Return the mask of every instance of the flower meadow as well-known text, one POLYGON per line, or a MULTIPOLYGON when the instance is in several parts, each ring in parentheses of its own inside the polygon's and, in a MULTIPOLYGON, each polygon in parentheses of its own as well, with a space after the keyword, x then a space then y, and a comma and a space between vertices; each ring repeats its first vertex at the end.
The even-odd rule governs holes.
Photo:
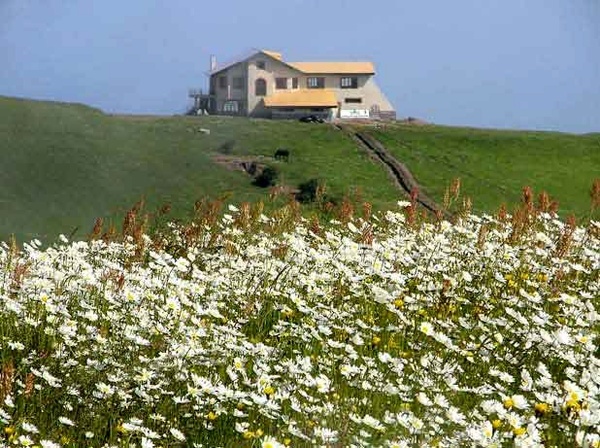
POLYGON ((233 207, 217 218, 174 224, 151 236, 135 227, 135 216, 128 215, 129 231, 120 240, 96 237, 86 241, 61 240, 46 248, 36 240, 19 248, 4 243, 0 249, 0 446, 73 447, 471 447, 599 447, 600 443, 600 223, 592 220, 583 227, 532 207, 514 215, 478 216, 465 213, 452 220, 423 221, 415 217, 412 203, 399 203, 398 209, 377 215, 343 216, 325 223, 303 218, 290 206, 266 216, 258 205, 233 207))

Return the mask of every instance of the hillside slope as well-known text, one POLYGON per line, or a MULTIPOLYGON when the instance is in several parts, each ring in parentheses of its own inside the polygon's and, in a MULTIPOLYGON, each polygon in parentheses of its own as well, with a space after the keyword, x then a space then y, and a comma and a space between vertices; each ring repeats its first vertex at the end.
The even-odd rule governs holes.
POLYGON ((510 208, 520 200, 522 188, 527 185, 532 187, 536 193, 544 190, 559 202, 559 213, 564 215, 572 213, 581 218, 589 217, 590 203, 589 192, 594 180, 600 177, 600 134, 577 135, 553 132, 512 131, 435 126, 410 126, 398 124, 387 125, 383 128, 365 127, 365 131, 377 139, 399 160, 406 164, 419 183, 434 200, 442 202, 446 186, 455 178, 461 178, 462 193, 472 198, 474 210, 481 212, 495 211, 504 201, 510 208))
POLYGON ((46 240, 79 228, 77 235, 82 237, 91 230, 96 217, 121 217, 128 208, 143 197, 151 209, 170 202, 175 217, 187 214, 197 199, 229 194, 231 202, 264 199, 268 191, 252 185, 252 178, 247 174, 218 162, 214 159, 254 159, 263 164, 276 166, 281 172, 280 181, 293 187, 314 177, 324 180, 331 195, 339 197, 354 188, 360 188, 365 199, 374 202, 377 207, 391 206, 398 198, 399 194, 378 164, 370 160, 349 138, 330 126, 298 123, 223 117, 166 117, 110 116, 92 108, 80 105, 24 100, 0 97, 0 241, 14 234, 21 240, 39 237, 46 240), (271 156, 278 147, 290 148, 290 162, 274 161, 271 156), (198 132, 200 128, 210 129, 209 135, 198 132))
MULTIPOLYGON (((252 185, 252 177, 233 166, 239 161, 254 161, 264 166, 274 166, 280 171, 280 182, 292 188, 312 178, 324 180, 330 197, 337 198, 357 189, 377 210, 391 207, 403 196, 381 164, 369 157, 349 135, 329 125, 223 117, 111 116, 84 105, 34 101, 0 97, 0 241, 13 234, 21 241, 36 237, 50 241, 61 232, 83 238, 91 229, 97 217, 109 218, 118 225, 125 211, 142 197, 151 211, 166 203, 172 206, 172 218, 183 217, 191 211, 195 200, 225 196, 233 203, 266 199, 268 191, 252 185), (273 153, 281 146, 291 151, 290 162, 274 160, 273 153), (210 130, 210 134, 201 133, 200 128, 210 130)), ((412 126, 389 124, 383 127, 355 124, 356 128, 376 138, 398 160, 406 165, 426 193, 440 204, 446 187, 457 177, 461 178, 463 194, 471 197, 476 211, 495 212, 502 202, 518 203, 522 186, 531 185, 537 192, 544 189, 560 202, 561 214, 573 213, 582 218, 589 217, 589 189, 594 179, 600 177, 600 134, 578 135, 544 132, 503 131, 435 126, 412 126)))

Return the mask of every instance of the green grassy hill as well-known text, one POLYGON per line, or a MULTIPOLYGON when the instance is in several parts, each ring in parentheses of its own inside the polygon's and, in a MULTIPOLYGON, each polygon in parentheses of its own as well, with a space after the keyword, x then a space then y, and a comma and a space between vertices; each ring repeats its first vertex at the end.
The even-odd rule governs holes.
MULTIPOLYGON (((231 167, 235 161, 254 160, 258 163, 278 167, 282 184, 293 187, 312 178, 325 180, 329 195, 339 198, 357 188, 378 209, 393 206, 402 195, 393 185, 383 167, 370 159, 349 136, 331 126, 299 123, 294 121, 276 121, 221 117, 182 117, 112 116, 83 105, 0 98, 0 241, 13 234, 21 241, 37 237, 46 240, 77 229, 76 236, 86 236, 97 217, 109 218, 118 223, 126 210, 143 197, 151 211, 166 203, 172 204, 172 217, 186 216, 198 199, 228 195, 231 202, 252 201, 266 198, 267 190, 252 185, 252 176, 231 167), (287 162, 273 160, 273 154, 278 147, 290 148, 291 160, 287 162), (210 129, 210 135, 199 132, 200 128, 210 129)), ((433 126, 409 126, 398 124, 383 128, 364 127, 411 170, 421 185, 435 199, 441 201, 445 187, 457 176, 462 180, 464 194, 473 198, 475 210, 493 212, 503 201, 518 202, 523 185, 546 190, 561 202, 561 212, 586 216, 589 209, 588 192, 594 178, 600 177, 600 134, 580 136, 556 133, 503 131, 433 126)))
POLYGON ((113 217, 117 223, 128 208, 143 197, 151 210, 170 202, 174 218, 189 213, 197 199, 230 194, 232 202, 263 199, 268 191, 252 185, 252 176, 215 161, 216 157, 228 159, 262 158, 259 163, 275 166, 281 171, 281 181, 293 187, 314 177, 324 179, 331 194, 339 197, 358 186, 365 197, 379 207, 391 206, 400 196, 380 166, 369 159, 347 136, 330 126, 224 117, 165 117, 109 116, 96 109, 80 105, 23 100, 0 97, 0 241, 14 234, 20 241, 38 237, 45 240, 54 238, 60 233, 68 234, 78 227, 78 236, 86 235, 92 228, 96 217, 113 217), (292 156, 289 163, 271 160, 277 147, 289 148, 292 156), (199 132, 200 128, 210 129, 210 136, 199 132))
POLYGON ((564 215, 572 213, 581 218, 589 218, 590 204, 589 192, 595 178, 600 178, 600 134, 578 135, 550 132, 512 131, 434 126, 410 126, 398 124, 387 126, 383 129, 370 128, 369 132, 383 143, 398 159, 406 164, 426 192, 441 202, 446 188, 454 178, 460 178, 464 195, 471 197, 475 211, 494 211, 505 201, 509 207, 520 201, 522 188, 527 185, 532 187, 535 193, 545 190, 559 202, 559 213, 564 215))

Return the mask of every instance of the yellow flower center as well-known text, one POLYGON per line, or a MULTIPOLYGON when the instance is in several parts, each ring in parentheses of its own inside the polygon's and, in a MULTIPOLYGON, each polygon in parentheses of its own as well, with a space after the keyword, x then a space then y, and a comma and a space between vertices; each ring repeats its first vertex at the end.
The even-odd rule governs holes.
POLYGON ((512 429, 513 434, 516 436, 520 436, 526 433, 527 432, 526 428, 522 427, 516 427, 512 429))
POLYGON ((545 414, 549 412, 549 405, 546 403, 536 403, 534 408, 535 408, 536 413, 541 414, 545 414))
POLYGON ((266 395, 273 395, 275 393, 275 389, 271 386, 268 386, 264 388, 263 391, 266 395))
POLYGON ((512 398, 506 398, 503 402, 504 407, 507 409, 509 409, 513 407, 514 405, 514 400, 513 402, 512 398))

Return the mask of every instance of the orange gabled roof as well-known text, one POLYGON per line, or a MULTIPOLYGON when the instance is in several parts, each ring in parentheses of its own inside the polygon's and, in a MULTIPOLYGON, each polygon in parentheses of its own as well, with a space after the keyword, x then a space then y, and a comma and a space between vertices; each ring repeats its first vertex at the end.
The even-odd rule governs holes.
POLYGON ((289 62, 287 64, 302 72, 309 74, 375 74, 374 64, 370 62, 289 62))
POLYGON ((342 62, 336 62, 332 61, 324 62, 288 62, 284 61, 281 53, 269 50, 254 50, 253 52, 217 68, 209 73, 213 75, 249 58, 259 52, 279 61, 294 69, 306 74, 359 74, 375 74, 374 66, 372 62, 365 61, 361 62, 352 61, 342 62))
POLYGON ((337 99, 335 94, 332 90, 326 89, 298 89, 296 90, 283 90, 274 94, 264 98, 265 107, 337 107, 337 99))

